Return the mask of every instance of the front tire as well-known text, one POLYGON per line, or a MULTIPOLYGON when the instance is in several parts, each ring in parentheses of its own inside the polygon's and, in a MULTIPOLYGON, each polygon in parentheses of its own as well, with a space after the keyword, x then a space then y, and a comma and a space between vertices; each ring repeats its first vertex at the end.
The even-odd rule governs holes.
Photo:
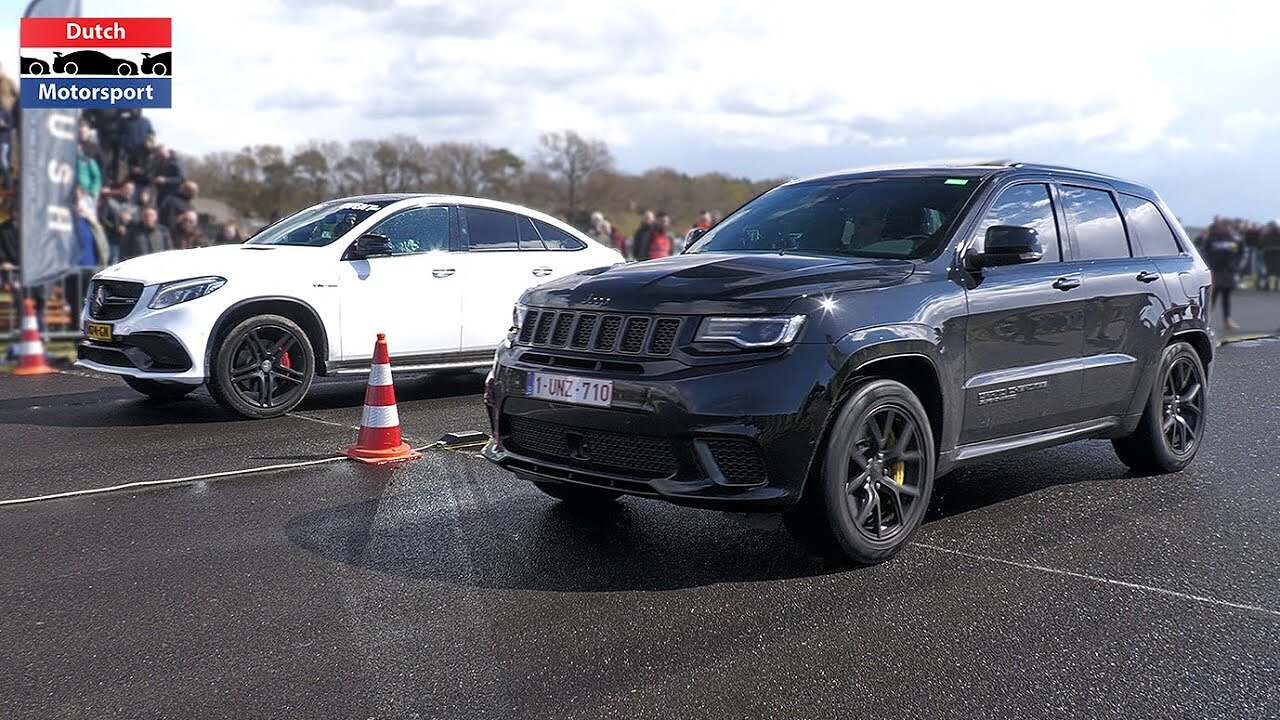
POLYGON ((537 488, 547 495, 557 499, 568 505, 585 507, 602 505, 614 502, 621 496, 620 492, 591 487, 552 482, 532 481, 537 488))
POLYGON ((784 522, 795 537, 820 555, 868 565, 887 561, 906 545, 923 520, 931 496, 935 464, 934 441, 927 414, 916 395, 903 384, 890 380, 872 380, 858 387, 841 408, 829 434, 819 475, 811 479, 798 506, 784 515, 784 522))
POLYGON ((132 389, 157 401, 170 401, 179 399, 188 395, 196 389, 198 385, 151 380, 126 376, 122 376, 125 383, 132 389))
POLYGON ((1174 342, 1163 350, 1159 371, 1138 427, 1131 435, 1113 440, 1113 446, 1121 462, 1137 472, 1158 474, 1176 472, 1186 467, 1197 454, 1204 433, 1208 403, 1208 384, 1206 374, 1198 353, 1187 342, 1174 342))
POLYGON ((307 393, 315 375, 315 358, 313 349, 304 331, 295 322, 284 316, 269 314, 251 317, 240 322, 224 335, 215 348, 209 383, 210 394, 223 406, 247 418, 262 419, 282 416, 298 405, 307 393))

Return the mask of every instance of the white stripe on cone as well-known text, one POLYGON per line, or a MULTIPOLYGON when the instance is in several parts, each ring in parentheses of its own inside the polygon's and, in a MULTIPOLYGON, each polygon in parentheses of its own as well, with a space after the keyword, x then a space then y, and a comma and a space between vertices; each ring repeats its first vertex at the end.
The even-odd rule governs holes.
POLYGON ((387 386, 392 385, 392 378, 391 369, 389 364, 372 364, 368 382, 368 386, 387 386))
POLYGON ((43 355, 44 353, 42 342, 38 341, 28 341, 19 343, 17 347, 17 351, 20 356, 43 355))
POLYGON ((21 329, 26 330, 38 330, 38 324, 37 319, 34 315, 23 317, 21 329))
POLYGON ((399 425, 398 414, 397 409, 395 405, 385 406, 373 406, 365 405, 363 411, 362 419, 361 423, 362 427, 379 428, 395 427, 399 425))

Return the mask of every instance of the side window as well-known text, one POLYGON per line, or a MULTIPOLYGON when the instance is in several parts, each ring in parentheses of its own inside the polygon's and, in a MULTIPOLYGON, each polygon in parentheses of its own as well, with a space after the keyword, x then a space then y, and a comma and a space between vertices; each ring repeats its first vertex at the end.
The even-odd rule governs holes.
POLYGON ((521 250, 545 250, 546 248, 541 238, 535 229, 530 218, 522 216, 517 216, 517 222, 519 237, 519 246, 521 250))
POLYGON ((1094 259, 1127 258, 1131 256, 1123 222, 1110 193, 1105 191, 1065 185, 1060 187, 1068 223, 1074 228, 1079 256, 1081 260, 1094 259))
POLYGON ((467 207, 464 211, 466 215, 466 224, 469 249, 473 251, 519 250, 519 235, 516 221, 518 217, 510 213, 483 208, 467 207))
POLYGON ((1155 204, 1147 200, 1133 196, 1120 194, 1120 202, 1124 212, 1124 216, 1131 232, 1136 236, 1144 254, 1149 257, 1155 257, 1177 255, 1181 252, 1176 237, 1160 211, 1155 204))
POLYGON ((535 219, 534 222, 548 250, 579 250, 586 247, 584 242, 561 229, 554 226, 544 221, 535 219))
POLYGON ((1005 225, 1029 227, 1036 230, 1043 248, 1043 256, 1040 262, 1058 262, 1061 258, 1058 227, 1048 185, 1037 183, 1018 185, 1005 189, 990 208, 977 230, 976 241, 981 243, 988 228, 999 225, 1005 225))
POLYGON ((411 254, 436 250, 447 250, 449 246, 449 212, 447 207, 441 206, 407 209, 377 224, 370 232, 386 236, 392 243, 395 255, 411 254))

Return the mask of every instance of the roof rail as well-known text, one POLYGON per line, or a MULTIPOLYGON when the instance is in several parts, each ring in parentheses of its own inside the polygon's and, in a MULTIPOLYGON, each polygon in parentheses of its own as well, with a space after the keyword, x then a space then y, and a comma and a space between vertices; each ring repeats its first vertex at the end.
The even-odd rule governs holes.
POLYGON ((1051 164, 1020 162, 1012 162, 1007 166, 1015 168, 1050 171, 1069 172, 1084 175, 1107 178, 1118 179, 1113 176, 1098 172, 1065 166, 1051 164))

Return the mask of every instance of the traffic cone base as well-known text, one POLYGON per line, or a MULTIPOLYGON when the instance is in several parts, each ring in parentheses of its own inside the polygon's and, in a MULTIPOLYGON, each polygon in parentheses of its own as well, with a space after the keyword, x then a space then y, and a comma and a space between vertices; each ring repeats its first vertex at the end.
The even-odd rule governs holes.
POLYGON ((47 364, 43 345, 39 333, 34 301, 28 297, 23 303, 23 315, 20 339, 17 347, 18 351, 18 365, 11 373, 16 376, 30 376, 54 373, 58 372, 47 364))
POLYGON ((345 454, 352 459, 371 464, 378 464, 411 460, 422 456, 402 440, 389 360, 389 354, 384 334, 378 334, 367 388, 360 429, 357 442, 345 450, 345 454))

